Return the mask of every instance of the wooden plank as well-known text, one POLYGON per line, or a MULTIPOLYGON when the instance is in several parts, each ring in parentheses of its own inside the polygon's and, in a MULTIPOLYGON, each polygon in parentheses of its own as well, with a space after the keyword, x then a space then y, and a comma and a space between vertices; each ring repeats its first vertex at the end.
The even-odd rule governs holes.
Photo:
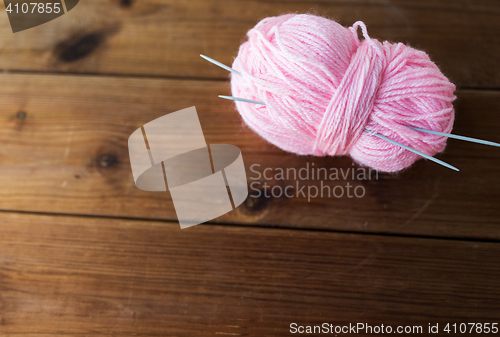
MULTIPOLYGON (((0 187, 0 209, 26 211, 177 220, 169 193, 143 192, 134 186, 127 147, 128 136, 143 124, 166 114, 195 105, 208 143, 234 144, 242 150, 249 182, 253 188, 263 191, 267 188, 293 186, 293 198, 256 196, 257 192, 250 190, 251 197, 236 210, 215 220, 216 222, 351 231, 500 239, 500 197, 500 178, 497 173, 500 165, 500 149, 457 141, 450 141, 447 150, 440 158, 460 168, 462 172, 457 173, 430 162, 420 161, 410 169, 397 175, 383 174, 362 180, 350 174, 344 179, 339 172, 339 180, 302 180, 291 175, 285 180, 257 178, 267 168, 299 169, 310 167, 343 170, 357 168, 348 157, 332 157, 322 158, 299 156, 284 152, 267 143, 246 127, 231 102, 217 98, 217 94, 228 93, 228 84, 224 82, 161 80, 78 76, 18 75, 0 76, 0 187), (307 189, 323 184, 333 190, 339 184, 346 193, 338 198, 331 195, 307 199, 307 189), (359 186, 358 195, 363 191, 365 196, 349 198, 346 191, 348 182, 354 188, 359 186)), ((491 91, 459 91, 455 133, 498 141, 500 93, 491 91)))
MULTIPOLYGON (((284 152, 267 143, 246 127, 231 102, 217 98, 217 94, 227 93, 229 89, 226 82, 162 80, 78 76, 4 75, 0 76, 0 187, 0 209, 9 210, 177 220, 169 193, 144 192, 134 186, 127 147, 128 136, 143 124, 163 115, 194 105, 197 109, 208 144, 234 144, 242 150, 249 182, 253 188, 264 191, 266 182, 269 188, 293 186, 293 198, 256 196, 257 192, 250 190, 251 197, 236 210, 215 220, 217 222, 335 230, 496 239, 500 239, 500 195, 498 169, 500 165, 500 149, 451 140, 445 153, 438 157, 459 167, 462 171, 457 173, 430 162, 420 161, 410 169, 397 175, 380 174, 365 180, 353 179, 351 174, 338 180, 302 180, 291 175, 286 180, 254 180, 267 168, 300 169, 310 167, 345 170, 356 168, 348 157, 329 157, 325 158, 303 157, 284 152), (332 195, 308 199, 305 193, 310 186, 321 186, 321 182, 333 189, 339 184, 346 192, 340 199, 332 195), (363 198, 348 198, 347 183, 365 191, 363 198)), ((459 91, 455 133, 498 141, 500 93, 491 91, 459 91)))
POLYGON ((15 335, 104 335, 177 336, 200 335, 288 336, 291 322, 301 325, 318 325, 326 322, 336 325, 363 323, 380 326, 421 326, 427 330, 430 323, 444 329, 446 323, 497 322, 500 316, 499 268, 500 244, 494 243, 411 238, 220 226, 199 226, 184 230, 171 223, 1 213, 0 218, 0 333, 4 336, 15 335))
POLYGON ((273 1, 245 0, 236 1, 230 0, 216 1, 194 0, 187 1, 165 0, 117 1, 87 0, 80 2, 77 7, 63 17, 38 27, 14 34, 10 30, 7 15, 0 16, 0 68, 12 70, 165 76, 204 78, 227 78, 227 74, 222 70, 208 64, 198 56, 202 52, 230 65, 237 53, 239 44, 245 39, 246 31, 252 27, 262 18, 287 13, 314 13, 334 18, 346 27, 361 19, 368 25, 371 36, 379 39, 405 43, 428 52, 451 80, 463 87, 500 88, 500 68, 496 58, 500 51, 500 25, 498 3, 494 0, 455 1, 439 0, 403 0, 395 2, 362 0, 351 2, 329 0, 313 1, 277 0, 273 1))

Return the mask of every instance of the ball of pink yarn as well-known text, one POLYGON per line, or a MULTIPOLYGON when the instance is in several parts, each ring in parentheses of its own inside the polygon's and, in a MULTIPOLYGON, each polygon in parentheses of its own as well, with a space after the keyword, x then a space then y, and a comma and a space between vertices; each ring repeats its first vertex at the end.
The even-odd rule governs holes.
POLYGON ((442 132, 451 132, 454 119, 453 100, 455 87, 441 72, 424 51, 416 50, 401 43, 380 42, 369 37, 364 23, 359 21, 349 28, 344 27, 334 21, 311 15, 285 15, 264 19, 248 32, 248 41, 242 44, 232 67, 242 75, 231 74, 231 85, 233 96, 265 102, 266 106, 236 101, 237 108, 246 123, 259 135, 283 150, 303 155, 349 155, 360 164, 388 172, 396 172, 409 166, 420 157, 415 154, 374 136, 369 132, 375 132, 432 156, 444 150, 446 143, 445 137, 415 131, 407 126, 442 132), (359 26, 365 39, 359 40, 357 32, 359 26))

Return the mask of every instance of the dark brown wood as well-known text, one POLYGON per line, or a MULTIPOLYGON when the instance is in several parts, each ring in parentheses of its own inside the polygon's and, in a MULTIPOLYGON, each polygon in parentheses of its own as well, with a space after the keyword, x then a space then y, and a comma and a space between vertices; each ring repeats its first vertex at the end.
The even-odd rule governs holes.
POLYGON ((498 243, 472 242, 329 233, 306 231, 201 225, 181 231, 175 223, 0 213, 0 331, 1 335, 90 335, 189 336, 194 335, 289 336, 290 323, 312 325, 326 322, 336 325, 366 323, 375 326, 421 325, 424 329, 437 322, 442 330, 446 323, 497 322, 500 315, 500 299, 498 290, 500 247, 498 243))
POLYGON ((363 20, 368 26, 370 35, 379 39, 405 43, 428 52, 449 78, 462 87, 500 88, 500 68, 497 61, 500 50, 500 26, 498 1, 492 0, 472 0, 450 1, 445 0, 357 1, 294 1, 225 0, 219 1, 193 0, 187 1, 163 0, 118 1, 85 0, 63 17, 33 29, 14 34, 10 30, 7 14, 0 16, 0 69, 57 72, 117 74, 203 78, 227 78, 226 72, 209 64, 198 56, 202 52, 230 65, 237 53, 239 45, 245 38, 246 32, 264 17, 288 13, 314 13, 335 19, 348 27, 358 20, 363 20))
POLYGON ((13 34, 6 15, 0 15, 0 165, 0 336, 291 336, 290 324, 339 326, 362 323, 374 326, 422 326, 422 335, 427 335, 429 324, 439 324, 439 335, 454 335, 443 331, 447 323, 500 323, 499 263, 500 259, 500 149, 452 140, 439 158, 462 169, 457 173, 423 159, 401 174, 370 173, 362 179, 340 173, 339 180, 266 179, 256 173, 279 168, 299 170, 308 167, 345 170, 359 169, 348 157, 303 157, 284 152, 264 141, 245 126, 232 103, 216 97, 230 92, 227 72, 199 58, 201 52, 230 65, 246 32, 264 17, 286 13, 313 13, 336 19, 346 27, 362 19, 375 39, 403 42, 426 51, 450 79, 459 86, 454 133, 500 142, 500 71, 500 12, 497 0, 401 0, 397 1, 265 0, 82 0, 70 13, 38 27, 13 34), (242 150, 249 184, 262 194, 291 187, 292 197, 249 197, 239 208, 207 224, 180 230, 170 194, 139 191, 133 182, 127 146, 128 136, 136 129, 155 118, 195 105, 208 143, 234 144, 242 150), (331 189, 348 184, 365 192, 363 197, 307 197, 308 188, 313 192, 323 184, 331 189))
MULTIPOLYGON (((169 193, 145 192, 135 188, 130 167, 127 145, 128 135, 144 124, 162 115, 196 105, 207 143, 234 144, 242 150, 249 183, 259 176, 249 168, 263 172, 267 168, 301 169, 306 167, 348 169, 357 168, 349 158, 328 157, 322 158, 299 156, 284 152, 267 143, 246 127, 231 102, 219 99, 216 95, 229 93, 228 83, 211 81, 144 79, 81 76, 11 75, 0 76, 0 161, 0 209, 4 210, 177 220, 169 193)), ((297 183, 306 190, 311 186, 322 186, 320 181, 286 179, 269 181, 268 194, 273 186, 294 186, 294 198, 250 198, 236 210, 215 220, 215 222, 316 229, 448 237, 499 239, 500 149, 450 139, 448 148, 439 158, 459 167, 461 171, 457 173, 431 162, 422 160, 406 171, 396 175, 382 173, 367 180, 352 179, 351 175, 338 181, 326 180, 322 182, 331 188, 348 183, 365 191, 363 198, 334 197, 312 198, 297 192, 297 183)), ((461 90, 458 95, 455 133, 492 140, 498 142, 500 95, 497 91, 473 91, 461 90)), ((263 184, 252 186, 263 191, 263 184)))

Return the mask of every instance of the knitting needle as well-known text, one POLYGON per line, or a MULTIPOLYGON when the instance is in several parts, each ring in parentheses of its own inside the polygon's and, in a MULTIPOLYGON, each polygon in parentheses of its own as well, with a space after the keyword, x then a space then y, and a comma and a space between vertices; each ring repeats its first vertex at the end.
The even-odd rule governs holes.
MULTIPOLYGON (((365 129, 365 132, 368 132, 377 137, 394 144, 405 149, 409 151, 417 154, 425 158, 435 162, 446 167, 459 172, 459 169, 440 160, 421 152, 398 142, 376 133, 372 133, 368 130, 365 129)), ((219 95, 218 97, 230 100, 257 104, 262 105, 267 105, 263 102, 257 101, 241 98, 231 96, 227 96, 219 95)))
POLYGON ((500 144, 498 143, 482 140, 469 137, 462 136, 446 133, 435 131, 418 128, 409 126, 406 126, 417 131, 423 132, 426 133, 438 135, 451 138, 467 141, 481 144, 495 146, 500 148, 500 144))
POLYGON ((219 95, 218 97, 229 100, 245 102, 250 103, 262 105, 267 105, 263 102, 252 100, 241 98, 230 96, 219 95))
MULTIPOLYGON (((417 154, 425 158, 435 162, 446 167, 456 171, 459 171, 459 169, 453 166, 433 157, 414 149, 407 146, 384 136, 376 133, 371 133, 372 135, 389 142, 401 147, 409 151, 417 154)), ((365 129, 365 132, 370 132, 370 131, 365 129)))
POLYGON ((201 57, 210 62, 226 70, 234 73, 241 76, 241 73, 237 71, 232 68, 225 65, 209 57, 202 54, 200 54, 201 57))

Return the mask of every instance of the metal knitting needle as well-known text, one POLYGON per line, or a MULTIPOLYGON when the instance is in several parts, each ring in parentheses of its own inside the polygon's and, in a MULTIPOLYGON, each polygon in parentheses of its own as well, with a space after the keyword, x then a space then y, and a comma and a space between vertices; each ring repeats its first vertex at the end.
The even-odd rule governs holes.
POLYGON ((250 103, 262 105, 267 105, 263 102, 247 99, 230 96, 219 95, 218 97, 229 100, 245 102, 250 103))
POLYGON ((234 73, 240 76, 241 76, 241 73, 237 71, 232 68, 225 65, 209 57, 202 54, 200 54, 201 57, 210 62, 226 70, 234 73))
MULTIPOLYGON (((417 154, 423 157, 439 164, 446 167, 456 171, 459 171, 459 169, 453 166, 433 157, 414 149, 398 142, 381 135, 376 133, 372 133, 372 135, 401 147, 409 151, 417 154)), ((365 132, 370 132, 370 131, 365 129, 365 132)))
POLYGON ((500 147, 500 144, 498 143, 487 141, 469 137, 462 136, 446 133, 435 131, 418 128, 409 126, 406 126, 417 131, 432 134, 443 136, 445 137, 457 139, 481 144, 493 146, 500 147))

